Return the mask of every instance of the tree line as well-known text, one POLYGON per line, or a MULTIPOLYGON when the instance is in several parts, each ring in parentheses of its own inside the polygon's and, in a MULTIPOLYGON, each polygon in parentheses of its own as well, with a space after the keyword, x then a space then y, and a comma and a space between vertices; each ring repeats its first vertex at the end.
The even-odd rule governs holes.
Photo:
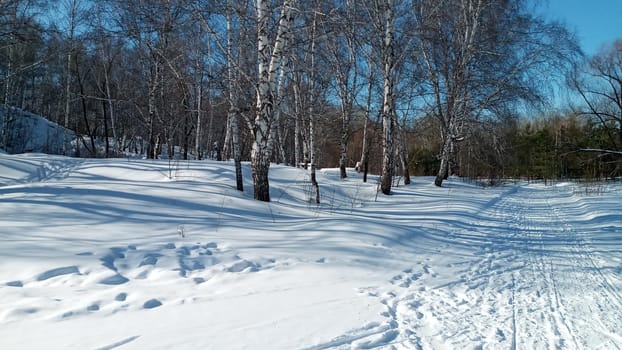
MULTIPOLYGON (((65 150, 66 155, 115 157, 130 152, 154 159, 164 154, 184 158, 234 159, 237 189, 243 190, 241 161, 251 160, 255 199, 270 201, 268 174, 271 162, 308 167, 317 203, 320 191, 315 176, 316 167, 339 166, 342 179, 351 167, 380 175, 380 191, 389 195, 395 175, 399 173, 407 184, 411 173, 433 175, 438 186, 451 174, 474 177, 577 176, 591 158, 601 174, 620 175, 619 153, 622 148, 622 46, 618 41, 593 57, 584 59, 573 35, 561 24, 538 16, 537 1, 524 0, 229 0, 216 2, 204 0, 161 0, 139 1, 111 0, 63 0, 52 3, 36 0, 6 0, 0 4, 0 77, 4 107, 13 106, 39 114, 76 132, 79 147, 65 150), (577 92, 564 117, 525 122, 524 116, 546 115, 556 86, 563 83, 577 92), (100 151, 97 139, 106 145, 100 151)), ((6 149, 12 118, 4 118, 0 142, 6 149)))

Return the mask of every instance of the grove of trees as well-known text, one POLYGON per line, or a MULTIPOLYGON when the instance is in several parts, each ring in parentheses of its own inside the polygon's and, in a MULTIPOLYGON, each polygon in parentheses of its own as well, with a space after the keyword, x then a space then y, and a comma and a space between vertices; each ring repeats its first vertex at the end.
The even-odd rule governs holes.
MULTIPOLYGON (((255 199, 270 201, 268 175, 271 162, 308 167, 316 203, 320 201, 315 171, 319 167, 339 167, 343 179, 351 167, 380 175, 380 191, 389 195, 397 174, 408 184, 410 175, 434 175, 437 187, 451 174, 476 178, 617 177, 622 170, 622 41, 614 42, 592 57, 584 57, 573 35, 561 24, 544 19, 539 13, 539 1, 517 0, 102 0, 7 0, 0 2, 0 77, 3 104, 38 114, 75 132, 79 146, 63 151, 70 156, 117 157, 131 152, 148 158, 171 157, 235 161, 237 189, 243 190, 241 161, 251 161, 255 199), (560 85, 572 92, 561 110, 550 107, 560 85)), ((10 144, 11 117, 4 117, 0 131, 0 149, 10 144)))

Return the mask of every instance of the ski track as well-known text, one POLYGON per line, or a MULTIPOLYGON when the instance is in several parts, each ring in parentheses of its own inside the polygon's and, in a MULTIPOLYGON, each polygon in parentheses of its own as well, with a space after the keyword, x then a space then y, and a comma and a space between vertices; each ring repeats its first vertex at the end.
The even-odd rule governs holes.
POLYGON ((581 233, 574 225, 569 213, 580 213, 585 211, 572 196, 570 187, 554 190, 525 185, 516 187, 490 202, 490 206, 483 208, 478 220, 484 219, 483 230, 477 233, 482 242, 477 258, 468 263, 453 282, 439 284, 433 267, 422 261, 392 277, 389 282, 395 287, 382 294, 377 291, 362 290, 384 305, 386 322, 345 335, 320 348, 338 348, 347 341, 353 349, 455 349, 459 348, 548 349, 583 349, 599 343, 602 349, 622 349, 622 291, 614 278, 597 263, 588 235, 581 233))

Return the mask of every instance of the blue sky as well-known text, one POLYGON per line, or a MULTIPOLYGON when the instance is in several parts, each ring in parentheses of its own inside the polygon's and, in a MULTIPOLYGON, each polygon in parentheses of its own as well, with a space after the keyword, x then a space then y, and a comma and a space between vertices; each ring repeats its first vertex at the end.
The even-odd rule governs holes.
POLYGON ((597 53, 601 46, 618 38, 622 40, 622 0, 550 0, 542 5, 548 17, 565 22, 573 30, 577 33, 583 48, 586 54, 591 55, 597 53))

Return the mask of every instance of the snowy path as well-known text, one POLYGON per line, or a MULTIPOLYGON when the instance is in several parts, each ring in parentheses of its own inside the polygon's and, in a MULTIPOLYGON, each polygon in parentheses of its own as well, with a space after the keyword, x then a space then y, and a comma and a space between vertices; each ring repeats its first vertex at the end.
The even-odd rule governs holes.
POLYGON ((602 266, 596 256, 597 246, 590 242, 591 233, 584 233, 575 228, 573 213, 586 213, 580 201, 573 200, 568 188, 554 191, 525 186, 517 187, 494 200, 480 214, 478 232, 460 232, 452 236, 477 240, 481 249, 479 257, 458 269, 458 279, 440 284, 435 281, 439 276, 429 264, 421 264, 405 270, 391 279, 397 288, 385 294, 380 300, 387 308, 386 315, 394 329, 391 341, 383 345, 419 349, 495 348, 514 349, 579 349, 592 348, 619 349, 622 345, 622 297, 620 271, 602 266))

